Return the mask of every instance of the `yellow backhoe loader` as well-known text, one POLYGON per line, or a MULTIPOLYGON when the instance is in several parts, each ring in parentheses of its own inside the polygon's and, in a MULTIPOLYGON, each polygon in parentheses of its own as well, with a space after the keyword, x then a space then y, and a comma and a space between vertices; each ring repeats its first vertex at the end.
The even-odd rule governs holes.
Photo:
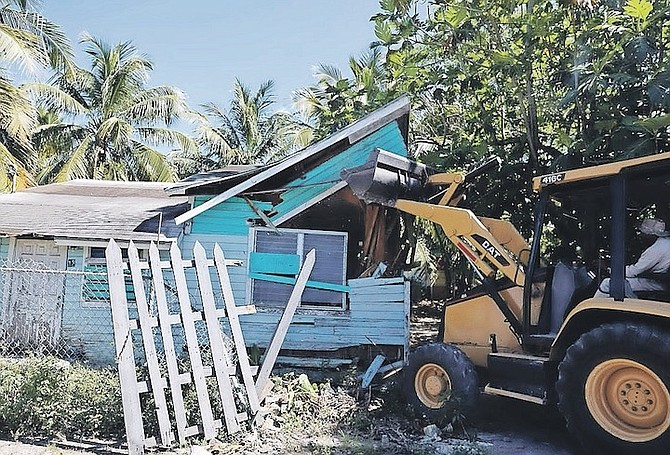
POLYGON ((474 212, 459 206, 465 184, 478 174, 439 173, 421 164, 376 149, 366 165, 344 171, 342 177, 358 197, 370 203, 382 204, 437 223, 472 265, 481 283, 463 297, 446 302, 438 341, 414 348, 404 371, 404 393, 417 411, 430 418, 443 415, 451 398, 465 411, 475 407, 480 388, 477 372, 486 374, 485 392, 544 405, 557 404, 570 429, 588 450, 621 453, 670 453, 670 272, 650 277, 665 286, 665 290, 626 295, 625 265, 635 261, 644 247, 633 232, 640 219, 651 217, 670 219, 670 152, 541 176, 532 181, 537 198, 532 239, 530 245, 508 221, 475 216, 474 212), (603 278, 609 277, 609 297, 593 298, 603 278))

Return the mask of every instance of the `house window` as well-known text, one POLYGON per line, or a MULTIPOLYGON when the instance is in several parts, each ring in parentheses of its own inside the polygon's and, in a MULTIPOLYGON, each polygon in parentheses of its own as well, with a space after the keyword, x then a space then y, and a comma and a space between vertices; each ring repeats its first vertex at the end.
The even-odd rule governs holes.
POLYGON ((302 297, 301 306, 306 307, 330 309, 344 309, 346 300, 346 275, 347 233, 338 232, 283 229, 278 231, 262 228, 256 228, 252 230, 249 264, 250 290, 250 303, 260 306, 283 308, 288 302, 295 280, 306 254, 312 249, 316 249, 316 259, 314 268, 302 297))
MULTIPOLYGON (((105 248, 99 247, 88 247, 86 257, 84 264, 84 283, 82 289, 82 300, 87 303, 92 304, 110 303, 110 298, 105 255, 105 248)), ((128 304, 135 305, 135 297, 130 270, 124 270, 124 276, 126 287, 126 292, 128 304)), ((122 251, 122 257, 124 262, 128 262, 128 251, 125 247, 122 251)), ((145 259, 147 255, 147 250, 137 250, 141 260, 145 259)), ((143 275, 149 272, 143 270, 143 275)))

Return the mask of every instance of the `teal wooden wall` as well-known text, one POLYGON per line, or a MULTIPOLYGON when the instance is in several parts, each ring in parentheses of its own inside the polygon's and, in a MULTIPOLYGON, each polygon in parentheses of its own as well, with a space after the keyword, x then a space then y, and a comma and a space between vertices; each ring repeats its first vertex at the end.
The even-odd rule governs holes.
MULTIPOLYGON (((250 225, 251 224, 247 221, 259 217, 243 198, 234 197, 199 215, 192 220, 191 234, 220 234, 236 236, 247 236, 250 225)), ((254 205, 261 210, 271 210, 272 204, 265 202, 254 202, 254 205)), ((212 197, 208 196, 196 196, 194 205, 198 206, 212 197)))
MULTIPOLYGON (((392 279, 360 279, 347 281, 351 289, 349 296, 349 311, 311 310, 298 310, 293 319, 282 347, 284 349, 311 351, 331 351, 343 348, 374 344, 409 347, 409 300, 407 296, 406 284, 402 277, 392 279)), ((258 314, 240 316, 246 343, 249 347, 254 344, 267 348, 281 314, 280 310, 257 308, 258 314)))
MULTIPOLYGON (((253 202, 260 210, 277 212, 269 219, 274 221, 340 183, 340 173, 342 169, 355 167, 365 163, 374 149, 379 148, 403 156, 408 156, 402 133, 394 121, 351 146, 326 162, 309 171, 299 178, 286 186, 287 190, 282 195, 282 201, 274 207, 269 202, 253 202)), ((243 198, 234 197, 192 218, 191 234, 204 234, 247 235, 251 225, 250 220, 259 218, 243 198)), ((211 198, 211 196, 196 196, 194 206, 198 206, 211 198)))

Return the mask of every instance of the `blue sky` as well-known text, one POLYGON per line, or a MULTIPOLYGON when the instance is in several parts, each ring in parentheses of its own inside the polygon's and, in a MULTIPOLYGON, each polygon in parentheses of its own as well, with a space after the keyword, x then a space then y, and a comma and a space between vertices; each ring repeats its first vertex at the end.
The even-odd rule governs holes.
POLYGON ((291 92, 295 89, 313 84, 312 67, 320 63, 334 64, 347 74, 348 57, 361 55, 374 39, 374 25, 368 19, 379 11, 378 0, 162 0, 43 0, 41 11, 50 20, 62 26, 76 48, 79 64, 87 63, 78 39, 83 30, 110 43, 131 40, 140 52, 149 56, 155 65, 150 85, 175 85, 186 92, 192 107, 207 101, 227 106, 233 82, 236 77, 255 90, 265 80, 274 79, 278 107, 289 108, 291 92))

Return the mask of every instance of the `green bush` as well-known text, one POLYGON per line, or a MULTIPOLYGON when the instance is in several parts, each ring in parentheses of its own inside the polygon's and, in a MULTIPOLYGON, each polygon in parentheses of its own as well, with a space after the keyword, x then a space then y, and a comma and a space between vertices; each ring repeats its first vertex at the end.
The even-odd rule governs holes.
POLYGON ((9 432, 14 436, 53 436, 59 434, 69 438, 88 437, 104 437, 119 438, 125 435, 120 387, 116 372, 110 369, 91 369, 81 365, 72 364, 53 358, 29 358, 21 360, 0 360, 0 430, 9 432))

